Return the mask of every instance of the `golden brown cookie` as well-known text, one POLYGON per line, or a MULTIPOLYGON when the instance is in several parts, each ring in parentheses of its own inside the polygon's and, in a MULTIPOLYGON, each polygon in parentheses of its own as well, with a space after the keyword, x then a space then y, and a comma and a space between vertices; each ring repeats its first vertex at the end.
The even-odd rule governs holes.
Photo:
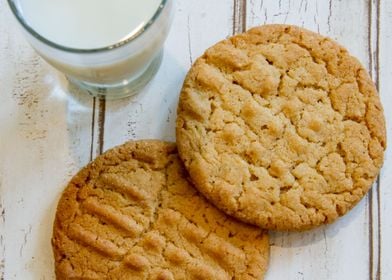
POLYGON ((206 201, 186 180, 187 175, 178 157, 175 145, 159 141, 137 141, 124 144, 105 153, 79 172, 71 181, 62 196, 57 209, 52 242, 54 252, 57 279, 161 279, 262 279, 267 266, 269 247, 267 234, 258 228, 241 223, 227 216, 206 201))
POLYGON ((365 195, 375 179, 383 162, 383 154, 386 146, 385 123, 382 106, 376 89, 367 72, 356 58, 350 56, 346 49, 330 39, 298 27, 285 25, 264 25, 220 42, 209 49, 193 65, 184 82, 178 109, 177 138, 179 153, 196 187, 217 207, 243 221, 269 229, 284 230, 302 230, 332 222, 347 212, 365 195))

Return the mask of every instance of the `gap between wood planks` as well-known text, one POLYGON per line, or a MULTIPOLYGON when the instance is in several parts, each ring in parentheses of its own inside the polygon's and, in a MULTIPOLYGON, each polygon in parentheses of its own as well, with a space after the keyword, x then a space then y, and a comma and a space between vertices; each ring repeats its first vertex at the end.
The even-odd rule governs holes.
POLYGON ((104 145, 104 141, 105 123, 106 105, 106 101, 101 99, 99 100, 98 115, 98 153, 101 154, 103 153, 104 145))
POLYGON ((245 0, 232 0, 234 1, 233 10, 233 29, 232 34, 234 35, 240 33, 242 33, 246 31, 246 24, 247 16, 246 12, 247 8, 247 1, 245 0))
MULTIPOLYGON (((378 176, 375 184, 375 188, 370 189, 368 197, 369 217, 369 279, 381 280, 381 233, 381 221, 380 180, 380 176, 378 176)), ((381 0, 368 0, 368 48, 369 64, 368 66, 370 74, 375 83, 378 90, 380 89, 380 66, 379 68, 380 56, 379 48, 380 42, 380 12, 381 0)))
POLYGON ((105 122, 106 106, 106 102, 104 99, 100 99, 94 96, 93 101, 91 131, 90 157, 90 162, 97 156, 102 154, 104 149, 104 142, 105 122), (97 136, 95 135, 97 132, 97 136), (97 130, 96 128, 97 125, 97 130))

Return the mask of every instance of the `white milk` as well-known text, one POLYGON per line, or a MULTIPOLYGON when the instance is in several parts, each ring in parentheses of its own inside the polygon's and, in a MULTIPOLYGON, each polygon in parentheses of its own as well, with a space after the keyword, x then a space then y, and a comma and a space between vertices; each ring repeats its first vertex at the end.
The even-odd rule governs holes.
POLYGON ((160 5, 161 0, 19 0, 19 8, 28 24, 38 33, 48 40, 67 47, 82 49, 90 49, 106 47, 114 44, 130 36, 152 18, 160 5))
POLYGON ((105 96, 110 99, 134 94, 141 88, 155 75, 161 61, 163 44, 168 34, 173 14, 173 0, 26 0, 15 0, 17 11, 16 15, 24 27, 26 21, 28 26, 48 40, 62 46, 79 50, 68 50, 51 45, 36 37, 29 29, 25 27, 25 33, 31 44, 44 59, 57 69, 65 74, 71 82, 97 96, 105 96), (125 44, 116 44, 136 33, 138 34, 125 44), (151 25, 146 28, 142 28, 154 18, 151 25), (96 52, 91 50, 105 48, 96 52))

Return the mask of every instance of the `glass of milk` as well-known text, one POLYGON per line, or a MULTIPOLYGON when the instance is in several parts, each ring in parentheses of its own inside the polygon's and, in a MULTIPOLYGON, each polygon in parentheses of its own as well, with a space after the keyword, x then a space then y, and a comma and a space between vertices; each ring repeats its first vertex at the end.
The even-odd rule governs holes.
POLYGON ((84 90, 97 97, 112 99, 133 95, 146 85, 156 73, 161 63, 163 45, 170 27, 173 11, 173 0, 8 0, 11 9, 22 26, 31 45, 47 62, 66 75, 69 81, 84 90))

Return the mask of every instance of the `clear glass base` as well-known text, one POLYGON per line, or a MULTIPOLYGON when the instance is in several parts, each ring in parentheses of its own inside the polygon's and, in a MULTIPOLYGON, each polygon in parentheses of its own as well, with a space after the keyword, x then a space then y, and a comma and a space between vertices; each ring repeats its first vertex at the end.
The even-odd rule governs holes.
POLYGON ((136 78, 131 78, 120 83, 112 84, 96 84, 78 80, 71 77, 67 77, 70 83, 91 95, 92 96, 97 97, 101 99, 111 100, 118 99, 131 96, 136 94, 140 92, 156 74, 162 62, 163 55, 163 51, 161 51, 142 74, 136 78))

